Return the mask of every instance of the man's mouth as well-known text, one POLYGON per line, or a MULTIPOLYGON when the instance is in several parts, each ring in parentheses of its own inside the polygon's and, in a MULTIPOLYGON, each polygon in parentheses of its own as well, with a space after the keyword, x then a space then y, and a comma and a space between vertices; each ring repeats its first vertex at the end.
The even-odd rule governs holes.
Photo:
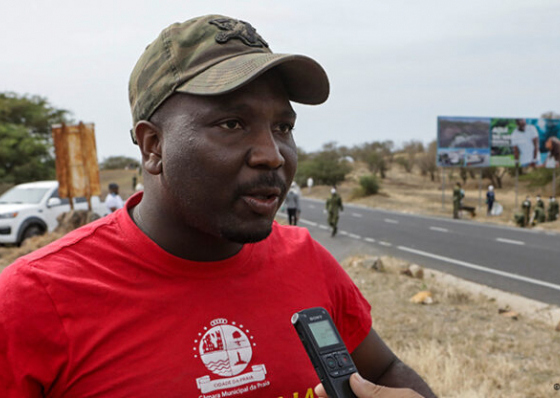
POLYGON ((282 191, 280 188, 270 187, 264 188, 256 188, 242 194, 241 197, 253 212, 261 215, 270 216, 274 215, 278 208, 280 198, 282 191))

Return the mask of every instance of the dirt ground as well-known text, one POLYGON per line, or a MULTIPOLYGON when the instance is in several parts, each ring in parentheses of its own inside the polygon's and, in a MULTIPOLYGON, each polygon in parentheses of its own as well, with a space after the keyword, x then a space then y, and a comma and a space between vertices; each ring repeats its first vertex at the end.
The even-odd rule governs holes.
POLYGON ((440 397, 493 398, 556 397, 559 393, 554 388, 554 383, 560 383, 560 333, 547 323, 537 320, 513 307, 508 307, 483 293, 475 293, 459 285, 451 284, 439 278, 437 274, 425 269, 423 279, 411 278, 400 273, 411 265, 403 261, 388 257, 380 257, 384 270, 380 272, 370 268, 371 263, 366 257, 357 256, 342 262, 344 267, 372 306, 372 314, 375 329, 399 357, 417 371, 440 397), (411 297, 422 291, 431 291, 433 302, 429 305, 410 303, 411 297))

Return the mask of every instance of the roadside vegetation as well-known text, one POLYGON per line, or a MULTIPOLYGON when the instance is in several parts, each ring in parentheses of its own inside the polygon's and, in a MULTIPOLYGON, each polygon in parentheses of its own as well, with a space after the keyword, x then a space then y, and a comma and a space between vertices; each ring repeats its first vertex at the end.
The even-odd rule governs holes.
POLYGON ((560 331, 556 331, 550 324, 536 320, 519 308, 501 307, 494 298, 443 283, 427 269, 422 279, 405 276, 401 271, 410 266, 405 261, 387 257, 379 258, 384 267, 381 272, 372 268, 371 263, 366 257, 356 256, 345 260, 342 264, 372 306, 373 327, 400 358, 418 372, 428 383, 438 396, 448 398, 498 398, 555 397, 558 393, 554 388, 554 383, 560 383, 559 369, 560 365, 560 331), (433 303, 428 305, 411 303, 410 298, 421 291, 431 291, 433 303))

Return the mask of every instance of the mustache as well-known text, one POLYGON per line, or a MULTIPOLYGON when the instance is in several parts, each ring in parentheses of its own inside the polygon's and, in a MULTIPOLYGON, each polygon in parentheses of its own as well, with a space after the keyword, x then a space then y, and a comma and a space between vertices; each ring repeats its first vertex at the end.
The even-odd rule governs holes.
POLYGON ((286 183, 277 173, 273 172, 273 173, 262 174, 253 180, 245 183, 241 184, 237 187, 235 192, 236 196, 240 196, 247 192, 257 189, 262 188, 279 188, 281 191, 281 196, 285 195, 287 191, 287 187, 286 183))

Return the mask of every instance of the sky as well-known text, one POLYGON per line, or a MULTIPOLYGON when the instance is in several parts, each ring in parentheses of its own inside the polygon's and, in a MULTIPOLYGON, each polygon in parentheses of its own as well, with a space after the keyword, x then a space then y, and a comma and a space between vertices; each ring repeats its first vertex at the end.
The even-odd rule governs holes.
POLYGON ((139 149, 130 141, 129 132, 132 122, 128 100, 128 80, 133 67, 147 45, 168 25, 206 14, 220 14, 250 22, 276 53, 304 54, 317 60, 326 70, 331 83, 331 96, 325 104, 317 106, 294 105, 298 118, 294 134, 297 145, 307 152, 318 151, 326 142, 349 147, 375 141, 393 140, 398 147, 411 139, 428 143, 436 138, 438 116, 537 117, 548 111, 560 112, 560 0, 281 0, 182 0, 101 0, 91 1, 35 0, 2 1, 4 5, 0 14, 0 92, 45 96, 54 107, 70 110, 74 120, 94 124, 99 162, 111 156, 126 156, 140 159, 139 149))

